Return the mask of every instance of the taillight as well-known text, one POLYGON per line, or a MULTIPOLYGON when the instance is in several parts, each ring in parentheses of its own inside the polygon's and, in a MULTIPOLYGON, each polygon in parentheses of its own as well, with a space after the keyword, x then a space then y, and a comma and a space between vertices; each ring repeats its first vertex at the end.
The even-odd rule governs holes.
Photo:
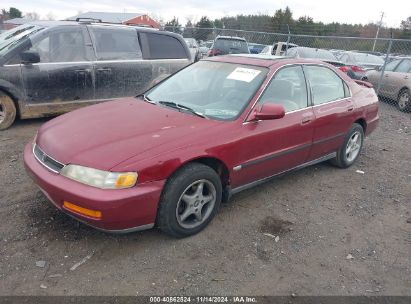
POLYGON ((341 67, 338 68, 343 72, 346 73, 348 72, 350 68, 347 66, 343 66, 341 67))
POLYGON ((364 70, 357 66, 353 66, 351 67, 352 71, 357 72, 366 72, 364 70))
POLYGON ((220 50, 216 49, 210 49, 208 52, 208 56, 215 56, 219 54, 220 54, 220 50))

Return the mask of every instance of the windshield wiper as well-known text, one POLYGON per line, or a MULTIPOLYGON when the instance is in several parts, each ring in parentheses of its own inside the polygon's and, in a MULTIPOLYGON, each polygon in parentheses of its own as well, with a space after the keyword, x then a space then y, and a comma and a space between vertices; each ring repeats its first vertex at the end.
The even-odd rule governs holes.
POLYGON ((148 102, 152 104, 155 104, 155 102, 153 101, 144 94, 141 94, 135 97, 142 97, 144 101, 148 102))
POLYGON ((204 118, 206 118, 206 116, 204 114, 200 113, 189 107, 184 105, 179 104, 174 102, 168 101, 158 101, 159 104, 165 105, 176 109, 183 110, 187 111, 197 116, 204 118))

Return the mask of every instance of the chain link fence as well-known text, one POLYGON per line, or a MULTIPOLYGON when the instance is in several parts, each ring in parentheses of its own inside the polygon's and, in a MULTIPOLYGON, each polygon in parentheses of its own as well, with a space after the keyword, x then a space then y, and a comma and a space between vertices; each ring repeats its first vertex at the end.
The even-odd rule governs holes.
MULTIPOLYGON (((266 46, 271 46, 278 42, 282 42, 286 44, 286 50, 293 45, 318 49, 323 49, 330 50, 338 61, 344 64, 347 62, 345 56, 346 52, 350 52, 351 56, 358 57, 358 67, 356 64, 354 69, 361 71, 361 75, 360 80, 366 80, 372 83, 381 100, 396 107, 400 110, 406 112, 411 112, 411 39, 367 38, 357 37, 301 35, 266 32, 261 32, 213 28, 197 28, 165 27, 164 30, 179 33, 185 38, 195 38, 200 44, 200 49, 205 57, 208 48, 217 36, 229 36, 245 38, 249 44, 261 44, 260 49, 266 46), (371 64, 366 64, 368 60, 375 60, 374 64, 371 69, 371 64), (374 56, 378 57, 376 60, 374 56)), ((353 68, 353 62, 349 64, 353 68)))

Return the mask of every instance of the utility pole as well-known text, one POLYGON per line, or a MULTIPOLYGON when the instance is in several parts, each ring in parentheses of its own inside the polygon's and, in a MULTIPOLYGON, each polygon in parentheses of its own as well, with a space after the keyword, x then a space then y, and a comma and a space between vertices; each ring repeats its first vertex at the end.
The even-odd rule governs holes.
POLYGON ((374 52, 375 50, 376 42, 378 38, 379 32, 382 25, 382 21, 384 16, 384 12, 381 13, 381 17, 377 30, 376 35, 373 46, 372 51, 374 52))

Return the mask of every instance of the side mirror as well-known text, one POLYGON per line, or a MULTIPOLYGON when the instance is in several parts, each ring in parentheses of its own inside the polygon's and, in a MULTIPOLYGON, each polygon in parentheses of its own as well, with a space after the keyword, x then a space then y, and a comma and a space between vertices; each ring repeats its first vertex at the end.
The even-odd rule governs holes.
POLYGON ((250 116, 249 121, 268 120, 279 119, 284 117, 285 115, 285 109, 283 105, 279 104, 269 103, 264 103, 259 110, 258 110, 257 106, 253 111, 250 116))
POLYGON ((21 62, 24 64, 31 64, 40 62, 40 57, 38 53, 34 51, 25 51, 20 54, 21 62))

